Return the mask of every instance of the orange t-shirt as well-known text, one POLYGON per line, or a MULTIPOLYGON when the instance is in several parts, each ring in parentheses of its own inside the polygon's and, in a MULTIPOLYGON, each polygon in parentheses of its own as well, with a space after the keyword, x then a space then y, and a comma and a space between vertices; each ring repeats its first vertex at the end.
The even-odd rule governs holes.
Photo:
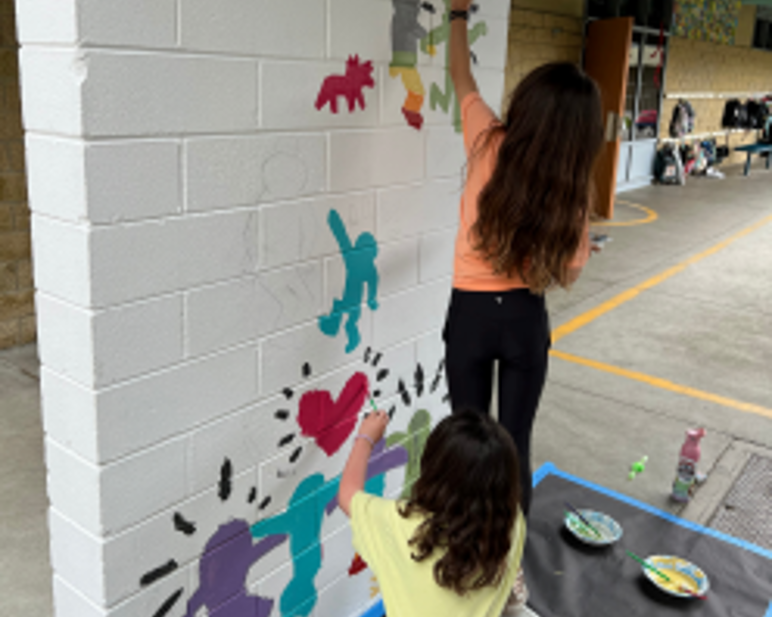
MULTIPOLYGON (((468 164, 468 169, 465 187, 460 202, 460 222, 455 247, 453 287, 457 289, 472 291, 502 291, 529 287, 516 272, 511 276, 494 273, 492 266, 480 253, 473 248, 472 235, 472 228, 478 217, 478 198, 491 177, 496 166, 498 150, 501 144, 502 136, 496 136, 484 151, 480 151, 485 138, 483 134, 492 127, 502 124, 478 92, 472 92, 465 97, 461 104, 464 143, 468 164)), ((589 233, 589 222, 586 228, 576 254, 570 265, 571 268, 582 268, 588 260, 590 250, 589 233)))

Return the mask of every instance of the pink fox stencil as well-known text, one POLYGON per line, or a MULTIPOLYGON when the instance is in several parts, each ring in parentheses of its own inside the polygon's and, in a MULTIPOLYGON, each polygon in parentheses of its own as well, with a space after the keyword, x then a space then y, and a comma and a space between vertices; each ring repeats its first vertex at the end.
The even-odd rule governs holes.
POLYGON ((363 92, 364 87, 374 88, 375 83, 372 77, 373 67, 371 60, 361 64, 358 56, 350 56, 346 64, 346 75, 330 75, 324 80, 315 104, 316 109, 320 110, 328 103, 333 114, 338 114, 338 96, 344 96, 348 103, 349 112, 353 114, 357 101, 362 111, 365 107, 365 100, 363 92))

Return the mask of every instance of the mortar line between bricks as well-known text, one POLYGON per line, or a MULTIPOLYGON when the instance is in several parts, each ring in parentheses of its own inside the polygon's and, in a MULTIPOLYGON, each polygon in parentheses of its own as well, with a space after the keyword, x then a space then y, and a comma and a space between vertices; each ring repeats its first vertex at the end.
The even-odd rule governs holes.
MULTIPOLYGON (((250 52, 238 52, 223 50, 205 50, 182 47, 165 47, 71 43, 49 42, 21 42, 20 49, 42 51, 49 50, 61 52, 78 53, 94 52, 119 56, 143 56, 169 58, 170 57, 191 59, 230 60, 238 62, 271 63, 287 63, 328 65, 339 62, 345 63, 347 56, 327 56, 325 49, 322 55, 295 56, 287 55, 266 55, 266 50, 257 50, 250 52)), ((503 73, 506 68, 505 63, 475 65, 475 71, 503 73)), ((417 64, 417 68, 444 71, 449 71, 447 67, 426 60, 417 64)), ((373 67, 389 67, 390 60, 384 58, 373 60, 373 67)), ((506 22, 506 18, 487 17, 492 20, 506 22)))

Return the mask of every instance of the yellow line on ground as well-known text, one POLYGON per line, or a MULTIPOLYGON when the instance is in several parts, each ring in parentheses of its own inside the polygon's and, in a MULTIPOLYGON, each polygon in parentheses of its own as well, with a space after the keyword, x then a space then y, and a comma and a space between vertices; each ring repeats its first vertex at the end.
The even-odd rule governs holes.
POLYGON ((738 401, 722 396, 710 393, 686 386, 682 386, 666 380, 593 360, 584 358, 552 349, 551 355, 560 359, 633 380, 666 390, 746 412, 766 417, 772 419, 772 410, 758 405, 738 401))
POLYGON ((601 316, 634 298, 643 291, 651 288, 661 283, 703 259, 720 251, 739 239, 751 233, 772 221, 771 215, 704 251, 699 253, 632 288, 625 291, 585 313, 556 328, 553 332, 552 339, 553 343, 585 326, 601 316))
POLYGON ((642 205, 622 200, 617 200, 616 203, 625 205, 640 210, 647 215, 643 218, 627 221, 614 222, 612 221, 592 223, 593 227, 597 226, 608 227, 617 227, 634 226, 646 224, 656 221, 658 218, 658 214, 653 210, 642 205))

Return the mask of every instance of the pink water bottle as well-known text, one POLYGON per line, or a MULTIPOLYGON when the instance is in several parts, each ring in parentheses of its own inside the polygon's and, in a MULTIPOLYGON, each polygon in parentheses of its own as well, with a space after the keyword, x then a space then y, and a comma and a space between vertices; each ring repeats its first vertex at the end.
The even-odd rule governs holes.
POLYGON ((686 438, 681 448, 676 477, 673 483, 671 498, 675 501, 683 503, 688 502, 690 498, 696 483, 700 483, 705 480, 705 476, 698 474, 697 467, 701 455, 700 448, 700 441, 704 436, 706 432, 704 428, 690 429, 686 431, 686 438))

